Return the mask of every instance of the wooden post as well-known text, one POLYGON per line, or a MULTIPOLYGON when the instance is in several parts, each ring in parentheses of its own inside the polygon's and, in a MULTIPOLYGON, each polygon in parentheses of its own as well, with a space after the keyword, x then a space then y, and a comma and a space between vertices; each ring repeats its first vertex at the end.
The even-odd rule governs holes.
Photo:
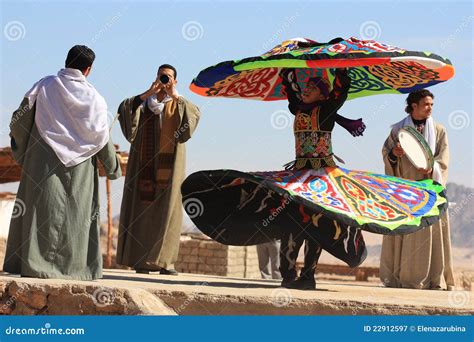
POLYGON ((107 250, 106 261, 106 267, 111 269, 112 265, 112 236, 113 238, 112 231, 112 210, 111 206, 110 189, 110 179, 106 178, 106 182, 107 202, 108 224, 107 250))

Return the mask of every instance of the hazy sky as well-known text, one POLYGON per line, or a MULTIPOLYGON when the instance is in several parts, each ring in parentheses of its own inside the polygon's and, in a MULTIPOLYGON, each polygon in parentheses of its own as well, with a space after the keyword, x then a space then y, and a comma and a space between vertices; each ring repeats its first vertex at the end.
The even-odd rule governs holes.
MULTIPOLYGON (((178 91, 202 108, 202 118, 196 133, 187 145, 187 173, 207 169, 229 168, 250 171, 278 170, 295 156, 290 117, 282 113, 288 109, 286 101, 262 102, 245 100, 204 98, 190 92, 188 85, 199 71, 221 61, 259 55, 283 40, 295 37, 305 37, 318 41, 328 41, 335 37, 350 37, 369 38, 410 50, 430 51, 450 59, 457 70, 455 78, 429 89, 435 94, 434 118, 447 127, 451 154, 449 181, 473 187, 473 127, 472 118, 473 100, 473 2, 407 2, 401 1, 373 2, 200 2, 178 1, 169 2, 143 1, 62 2, 56 1, 1 1, 1 20, 2 30, 1 51, 0 146, 9 146, 8 128, 11 114, 18 106, 25 92, 40 78, 55 73, 63 66, 68 49, 75 44, 86 44, 95 51, 97 57, 89 80, 107 100, 111 118, 122 100, 145 91, 154 79, 157 67, 164 63, 173 64, 178 70, 178 91)), ((354 138, 337 126, 333 136, 333 147, 336 154, 345 160, 347 168, 383 172, 381 148, 391 125, 404 117, 404 95, 380 95, 347 101, 339 113, 352 118, 363 117, 367 127, 364 137, 354 138)), ((119 210, 123 180, 113 182, 113 202, 115 215, 119 210)), ((112 131, 113 140, 125 151, 129 147, 116 123, 112 131)), ((16 191, 16 183, 0 186, 0 191, 16 191)))

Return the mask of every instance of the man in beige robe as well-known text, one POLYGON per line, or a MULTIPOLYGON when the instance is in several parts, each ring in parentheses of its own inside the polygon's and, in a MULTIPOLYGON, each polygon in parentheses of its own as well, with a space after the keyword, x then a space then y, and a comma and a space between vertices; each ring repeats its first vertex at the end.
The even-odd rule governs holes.
MULTIPOLYGON (((407 106, 405 110, 408 114, 406 118, 393 126, 390 134, 384 144, 382 152, 384 161, 386 174, 413 180, 433 179, 445 186, 447 181, 448 173, 449 153, 446 129, 441 124, 434 122, 431 116, 434 96, 429 90, 424 89, 410 93, 407 99, 407 106), (400 145, 397 136, 399 129, 407 125, 416 128, 425 138, 433 153, 435 164, 432 170, 417 169, 409 160, 400 145)), ((451 251, 450 230, 448 213, 446 212, 437 223, 414 233, 400 236, 384 236, 383 240, 380 263, 380 278, 386 287, 396 287, 422 289, 453 289, 454 283, 451 251)))
POLYGON ((178 254, 183 214, 180 188, 185 176, 185 142, 189 139, 197 126, 200 115, 199 108, 176 92, 176 70, 172 65, 164 64, 158 70, 157 77, 148 90, 142 94, 125 100, 119 105, 118 114, 123 134, 131 144, 121 209, 117 255, 117 263, 134 268, 139 273, 147 273, 158 270, 162 274, 177 275, 174 267, 178 254))

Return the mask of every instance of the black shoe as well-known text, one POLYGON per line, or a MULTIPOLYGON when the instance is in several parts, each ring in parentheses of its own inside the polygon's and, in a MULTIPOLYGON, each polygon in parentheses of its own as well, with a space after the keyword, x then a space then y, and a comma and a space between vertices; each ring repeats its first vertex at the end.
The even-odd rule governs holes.
POLYGON ((178 272, 174 269, 167 269, 163 268, 160 270, 160 274, 163 275, 170 275, 177 276, 178 274, 178 272))
POLYGON ((298 278, 290 284, 288 288, 292 289, 307 290, 315 290, 316 288, 316 282, 314 278, 298 278))
POLYGON ((280 286, 285 288, 289 288, 289 286, 296 280, 293 278, 289 278, 287 279, 283 278, 280 286))
POLYGON ((134 270, 137 272, 135 273, 142 274, 149 274, 150 272, 150 270, 139 268, 134 270))

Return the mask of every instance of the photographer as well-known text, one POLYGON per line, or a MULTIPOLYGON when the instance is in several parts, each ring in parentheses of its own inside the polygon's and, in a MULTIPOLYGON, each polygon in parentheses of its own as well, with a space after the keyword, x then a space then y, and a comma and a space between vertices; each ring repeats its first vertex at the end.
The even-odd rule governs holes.
POLYGON ((168 275, 178 275, 173 265, 177 260, 182 222, 181 184, 184 180, 185 164, 185 143, 192 135, 197 125, 200 114, 198 107, 179 95, 176 89, 177 81, 177 71, 172 65, 164 64, 159 67, 156 79, 145 93, 124 100, 119 106, 118 113, 123 134, 131 144, 121 209, 117 255, 117 263, 134 268, 139 273, 147 273, 155 271, 168 275))

